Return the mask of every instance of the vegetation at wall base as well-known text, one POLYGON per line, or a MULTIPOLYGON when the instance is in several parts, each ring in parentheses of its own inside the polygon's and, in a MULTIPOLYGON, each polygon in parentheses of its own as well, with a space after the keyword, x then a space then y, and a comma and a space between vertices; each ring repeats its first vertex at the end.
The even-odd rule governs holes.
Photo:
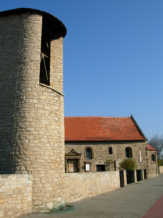
POLYGON ((120 164, 120 166, 122 169, 129 170, 135 170, 136 168, 136 161, 134 159, 130 158, 128 158, 124 159, 120 164))
POLYGON ((74 206, 69 204, 64 204, 66 205, 60 205, 60 206, 56 208, 52 208, 51 210, 46 213, 50 214, 53 213, 57 213, 66 212, 74 209, 74 206))

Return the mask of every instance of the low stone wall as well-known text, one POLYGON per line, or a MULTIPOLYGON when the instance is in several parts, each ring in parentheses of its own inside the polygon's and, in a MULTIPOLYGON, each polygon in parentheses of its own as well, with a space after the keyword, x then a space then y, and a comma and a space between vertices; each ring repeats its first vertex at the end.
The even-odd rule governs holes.
POLYGON ((120 186, 119 171, 113 171, 109 172, 89 173, 69 173, 65 174, 63 188, 63 192, 64 196, 63 197, 66 203, 67 202, 72 202, 80 200, 89 197, 95 196, 102 193, 112 191, 116 189, 120 188, 120 186))
POLYGON ((159 169, 159 171, 162 175, 163 171, 163 166, 160 166, 159 169))
POLYGON ((148 166, 147 173, 147 178, 153 178, 157 176, 158 176, 159 171, 158 166, 156 162, 153 163, 151 163, 149 168, 148 166))
MULTIPOLYGON (((53 189, 54 196, 53 201, 47 199, 46 209, 51 209, 59 203, 63 203, 74 202, 86 198, 91 197, 120 188, 119 171, 113 171, 111 172, 87 173, 71 173, 63 174, 62 177, 57 177, 59 178, 58 182, 54 180, 54 191, 53 189)), ((29 213, 34 212, 34 205, 32 205, 32 176, 26 175, 28 174, 22 175, 13 174, 15 175, 0 175, 0 218, 16 218, 25 214, 29 213)))
POLYGON ((32 181, 30 176, 28 175, 20 175, 14 174, 16 175, 0 175, 0 218, 14 218, 24 214, 30 213, 32 210, 32 181))
POLYGON ((154 173, 150 173, 149 175, 148 173, 148 179, 150 179, 156 177, 157 176, 156 172, 154 175, 154 173))

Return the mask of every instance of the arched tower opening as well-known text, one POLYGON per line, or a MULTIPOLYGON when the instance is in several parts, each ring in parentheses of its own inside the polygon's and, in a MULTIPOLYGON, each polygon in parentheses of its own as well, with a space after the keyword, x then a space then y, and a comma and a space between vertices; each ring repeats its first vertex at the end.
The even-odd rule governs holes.
POLYGON ((48 33, 47 24, 47 22, 45 18, 43 18, 42 26, 42 30, 41 47, 41 53, 40 70, 40 83, 42 83, 46 85, 50 85, 50 53, 51 39, 48 33))

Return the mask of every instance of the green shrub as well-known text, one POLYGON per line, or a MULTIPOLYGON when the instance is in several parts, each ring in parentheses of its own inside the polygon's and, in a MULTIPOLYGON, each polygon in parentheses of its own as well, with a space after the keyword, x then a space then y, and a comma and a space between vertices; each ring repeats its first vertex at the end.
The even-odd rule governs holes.
POLYGON ((158 166, 163 166, 163 160, 161 159, 159 159, 158 162, 158 166))
POLYGON ((136 168, 136 161, 135 160, 131 158, 126 158, 128 159, 124 159, 120 164, 120 167, 126 170, 135 170, 136 168))

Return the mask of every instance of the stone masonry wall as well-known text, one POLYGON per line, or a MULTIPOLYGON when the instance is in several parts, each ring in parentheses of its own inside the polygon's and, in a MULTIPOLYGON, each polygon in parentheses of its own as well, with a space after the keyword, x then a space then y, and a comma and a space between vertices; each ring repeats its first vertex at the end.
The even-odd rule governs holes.
POLYGON ((150 178, 157 176, 159 171, 158 167, 157 158, 157 152, 155 151, 147 151, 147 177, 150 178), (154 162, 152 159, 152 155, 155 155, 156 158, 154 162))
POLYGON ((65 202, 72 202, 80 200, 84 198, 92 197, 102 193, 112 191, 117 189, 120 188, 119 172, 117 171, 113 171, 115 172, 109 172, 89 173, 73 173, 65 174, 64 178, 64 182, 62 191, 63 195, 63 198, 65 202))
POLYGON ((0 84, 0 98, 1 102, 0 113, 0 135, 1 133, 0 142, 0 172, 6 173, 10 173, 15 170, 16 166, 15 155, 16 150, 14 141, 14 129, 15 125, 14 121, 15 113, 17 109, 15 106, 16 95, 17 83, 19 72, 22 67, 22 64, 24 56, 23 52, 24 44, 24 34, 22 30, 24 30, 23 21, 17 16, 10 16, 6 17, 1 17, 0 22, 0 27, 1 31, 0 38, 0 79, 1 77, 0 84))
POLYGON ((0 175, 0 218, 15 218, 21 215, 30 213, 32 210, 32 184, 31 177, 28 175, 0 175))
POLYGON ((80 169, 82 173, 83 171, 84 173, 84 162, 88 162, 91 163, 91 171, 95 172, 96 170, 96 165, 99 164, 105 164, 105 163, 107 159, 116 160, 117 166, 118 167, 120 162, 124 159, 126 158, 125 152, 125 148, 127 147, 131 147, 132 148, 133 156, 137 163, 137 168, 140 169, 145 169, 146 167, 146 151, 145 149, 146 143, 142 142, 122 142, 116 143, 118 142, 113 143, 105 142, 68 142, 65 145, 65 149, 66 153, 70 152, 72 148, 73 149, 77 152, 81 153, 80 169), (86 160, 85 153, 85 149, 88 148, 88 147, 92 149, 93 153, 93 159, 91 160, 86 160), (108 149, 108 148, 112 146, 113 154, 109 154, 108 149), (139 161, 139 152, 141 151, 142 158, 142 162, 139 161))
MULTIPOLYGON (((86 174, 80 173, 68 174, 64 174, 64 176, 60 177, 60 174, 56 175, 51 175, 51 178, 47 177, 42 180, 48 184, 53 183, 53 187, 49 186, 49 190, 45 190, 53 194, 53 200, 48 202, 46 206, 46 210, 44 209, 39 211, 46 211, 52 208, 59 204, 63 203, 74 202, 86 198, 95 196, 103 193, 112 191, 120 188, 119 171, 113 171, 115 172, 87 173, 86 174)), ((0 218, 15 218, 28 213, 34 212, 32 197, 33 197, 32 183, 33 177, 27 174, 21 175, 23 174, 16 174, 14 175, 0 175, 0 218)), ((40 182, 40 187, 38 183, 38 191, 41 186, 41 179, 40 182)))

